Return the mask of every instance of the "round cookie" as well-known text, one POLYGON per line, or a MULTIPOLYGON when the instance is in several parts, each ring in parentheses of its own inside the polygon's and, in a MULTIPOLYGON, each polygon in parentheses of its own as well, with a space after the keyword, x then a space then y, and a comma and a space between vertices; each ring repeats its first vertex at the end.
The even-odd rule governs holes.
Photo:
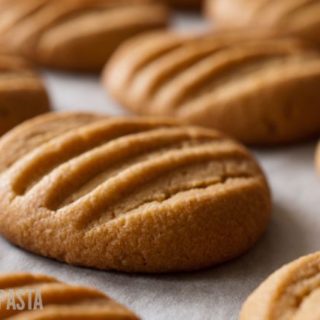
POLYGON ((224 28, 241 27, 259 27, 268 29, 272 28, 282 33, 294 33, 308 40, 314 41, 320 44, 320 2, 307 0, 251 0, 206 0, 206 14, 214 19, 215 26, 224 28))
POLYGON ((0 135, 1 135, 20 123, 30 118, 49 111, 50 107, 49 99, 43 82, 39 75, 38 75, 26 61, 18 57, 3 53, 0 53, 0 135))
POLYGON ((69 113, 43 115, 26 123, 7 134, 0 142, 0 233, 14 244, 36 253, 73 264, 102 269, 111 269, 129 272, 163 272, 195 270, 224 262, 240 255, 252 247, 264 232, 269 221, 271 204, 267 182, 257 163, 244 147, 215 131, 178 124, 169 120, 154 118, 109 118, 97 115, 69 113))
POLYGON ((69 70, 94 71, 101 69, 110 55, 122 41, 138 33, 166 26, 168 18, 168 11, 164 5, 147 0, 124 0, 120 1, 100 0, 65 0, 61 1, 51 0, 34 0, 30 1, 12 0, 5 0, 0 2, 0 41, 3 47, 7 46, 11 49, 26 56, 35 62, 45 66, 69 70))
POLYGON ((2 306, 0 310, 0 315, 1 319, 19 320, 69 320, 73 319, 82 320, 104 319, 121 320, 138 320, 138 317, 131 311, 111 299, 103 293, 91 288, 73 285, 69 285, 46 275, 22 273, 16 274, 6 274, 0 276, 1 300, 2 306))
POLYGON ((240 320, 316 320, 320 318, 320 252, 303 257, 281 268, 273 274, 254 291, 244 304, 241 311, 240 320))
POLYGON ((112 96, 123 105, 138 114, 175 117, 188 123, 219 129, 248 144, 267 145, 295 142, 320 134, 320 91, 320 53, 306 47, 296 39, 288 38, 276 38, 271 34, 251 31, 247 33, 239 32, 228 32, 214 33, 192 38, 169 32, 150 33, 136 37, 123 44, 116 52, 105 69, 103 77, 104 85, 112 96))

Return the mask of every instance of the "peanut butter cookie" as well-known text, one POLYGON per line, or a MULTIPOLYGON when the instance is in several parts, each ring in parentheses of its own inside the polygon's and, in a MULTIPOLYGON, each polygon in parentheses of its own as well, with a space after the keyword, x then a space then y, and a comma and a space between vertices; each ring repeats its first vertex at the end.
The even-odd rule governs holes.
POLYGON ((259 286, 247 300, 244 305, 241 312, 240 320, 316 320, 320 319, 320 255, 318 251, 317 253, 301 258, 283 267, 270 276, 266 281, 259 286))
POLYGON ((129 272, 165 272, 197 269, 214 265, 239 256, 253 246, 263 233, 268 223, 270 215, 270 194, 264 175, 256 162, 245 148, 215 131, 178 124, 169 120, 153 118, 108 118, 97 115, 69 113, 43 115, 18 127, 0 140, 0 233, 15 244, 33 252, 73 264, 104 269, 112 269, 129 272))
POLYGON ((320 54, 306 47, 296 39, 286 38, 275 38, 269 35, 252 32, 227 33, 210 34, 194 38, 187 37, 172 33, 158 32, 139 36, 126 42, 114 55, 104 71, 103 81, 110 94, 126 107, 139 114, 160 115, 175 117, 189 123, 219 129, 248 144, 273 144, 294 142, 320 133, 320 54))
POLYGON ((42 80, 39 76, 26 61, 18 57, 7 54, 0 53, 0 135, 1 135, 25 120, 40 114, 46 112, 50 109, 48 96, 42 80))
POLYGON ((294 33, 308 40, 314 41, 320 44, 320 1, 304 0, 216 0, 206 0, 206 11, 208 15, 214 19, 215 26, 225 28, 249 26, 253 27, 272 28, 282 33, 294 33))
POLYGON ((111 299, 103 293, 91 288, 66 284, 46 275, 41 275, 24 273, 22 274, 9 274, 0 276, 1 304, 0 315, 1 319, 20 320, 59 320, 69 320, 73 319, 80 320, 95 320, 106 319, 115 320, 138 320, 138 317, 126 308, 111 299))
POLYGON ((56 68, 86 71, 92 71, 99 70, 104 64, 109 56, 121 42, 137 33, 165 26, 168 18, 168 11, 162 4, 152 3, 154 1, 142 0, 66 0, 61 1, 51 0, 2 0, 0 4, 0 40, 3 45, 27 56, 34 61, 45 66, 56 68))

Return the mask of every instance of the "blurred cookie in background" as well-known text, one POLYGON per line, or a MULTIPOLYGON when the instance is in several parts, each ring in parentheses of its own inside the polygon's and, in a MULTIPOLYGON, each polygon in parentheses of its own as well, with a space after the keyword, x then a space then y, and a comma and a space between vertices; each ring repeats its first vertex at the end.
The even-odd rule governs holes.
POLYGON ((139 318, 132 312, 103 293, 95 289, 76 285, 70 285, 62 282, 52 277, 45 275, 25 273, 13 273, 0 275, 1 300, 2 306, 0 310, 0 315, 1 319, 21 320, 68 320, 72 319, 83 320, 101 319, 124 320, 138 320, 139 318))
POLYGON ((3 46, 25 55, 33 61, 41 65, 49 67, 69 70, 90 71, 96 71, 100 69, 117 46, 126 39, 138 33, 153 29, 165 27, 168 20, 168 10, 163 4, 150 0, 123 0, 119 1, 101 0, 66 0, 62 1, 48 0, 34 0, 30 1, 12 0, 1 0, 0 5, 0 42, 3 46))
POLYGON ((211 0, 206 0, 206 13, 214 20, 215 26, 219 27, 228 28, 241 27, 246 26, 268 28, 273 28, 281 33, 293 33, 313 42, 320 43, 320 1, 300 0, 211 0))
POLYGON ((36 71, 34 71, 31 65, 22 58, 5 53, 0 53, 0 135, 1 135, 25 120, 33 117, 50 110, 50 102, 43 81, 36 71))
POLYGON ((103 81, 105 86, 114 99, 135 113, 171 117, 193 124, 219 129, 247 144, 268 145, 294 142, 311 137, 320 133, 320 54, 306 47, 296 39, 288 38, 276 38, 273 34, 250 31, 213 33, 191 38, 171 32, 159 32, 138 36, 122 45, 116 52, 104 70, 103 81))
POLYGON ((284 266, 275 272, 256 289, 245 302, 241 310, 240 320, 281 320, 285 319, 300 320, 315 320, 320 319, 320 253, 318 252, 299 259, 284 266))

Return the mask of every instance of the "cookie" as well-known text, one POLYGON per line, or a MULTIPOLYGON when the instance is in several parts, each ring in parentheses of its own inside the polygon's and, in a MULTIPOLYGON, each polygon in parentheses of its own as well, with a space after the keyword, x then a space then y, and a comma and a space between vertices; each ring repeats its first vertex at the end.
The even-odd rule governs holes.
POLYGON ((1 319, 24 320, 53 320, 57 319, 62 320, 68 320, 75 319, 79 320, 96 319, 129 320, 138 320, 138 317, 131 311, 111 299, 103 293, 95 289, 74 285, 67 284, 46 275, 22 273, 16 274, 8 274, 0 276, 1 303, 0 315, 1 319))
POLYGON ((26 61, 18 57, 7 54, 0 53, 0 135, 1 135, 20 123, 30 118, 49 111, 50 105, 46 90, 42 80, 39 76, 26 61))
POLYGON ((294 38, 282 37, 275 38, 273 34, 252 32, 228 32, 214 33, 192 38, 168 32, 159 32, 138 36, 122 45, 116 52, 105 69, 103 79, 105 86, 114 99, 136 113, 143 114, 174 117, 188 123, 219 129, 248 144, 269 145, 299 141, 320 133, 320 91, 320 54, 307 47, 294 38))
POLYGON ((282 33, 294 33, 308 40, 314 41, 320 44, 320 2, 307 0, 284 0, 280 1, 276 0, 206 0, 206 14, 214 19, 215 26, 226 28, 250 26, 253 27, 272 28, 282 33))
POLYGON ((144 117, 136 118, 110 118, 98 115, 70 113, 39 116, 12 131, 0 140, 0 233, 14 244, 38 254, 77 265, 130 272, 163 272, 195 270, 227 261, 244 253, 260 238, 269 222, 270 214, 270 195, 266 180, 258 164, 244 147, 215 131, 179 124, 170 120, 144 117))
POLYGON ((138 33, 166 26, 168 18, 168 12, 164 5, 146 0, 124 0, 120 1, 100 0, 66 0, 62 1, 50 0, 34 0, 30 1, 12 0, 5 0, 0 2, 0 42, 6 46, 17 52, 22 53, 35 62, 48 67, 71 70, 88 71, 95 71, 101 69, 109 56, 122 41, 138 33))
POLYGON ((320 252, 303 257, 283 267, 273 274, 254 291, 244 304, 241 313, 240 320, 285 320, 316 320, 320 318, 320 252))

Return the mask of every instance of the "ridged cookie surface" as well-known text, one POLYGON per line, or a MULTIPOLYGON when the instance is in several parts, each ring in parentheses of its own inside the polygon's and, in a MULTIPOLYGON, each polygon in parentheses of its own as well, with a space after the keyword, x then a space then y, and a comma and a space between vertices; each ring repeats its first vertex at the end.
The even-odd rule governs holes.
POLYGON ((316 320, 320 319, 320 255, 318 251, 317 253, 301 258, 281 268, 273 274, 253 292, 244 305, 241 312, 240 320, 316 320))
POLYGON ((168 18, 167 9, 161 4, 154 3, 150 0, 65 0, 61 1, 51 0, 1 0, 0 5, 0 42, 1 44, 26 55, 34 61, 43 65, 56 68, 91 71, 100 69, 110 55, 121 42, 137 33, 165 26, 168 18))
POLYGON ((18 124, 25 120, 40 114, 46 112, 50 109, 48 96, 42 80, 39 76, 26 61, 18 57, 3 53, 0 53, 0 136, 18 124))
POLYGON ((206 6, 208 15, 214 18, 215 26, 227 28, 249 26, 267 28, 273 28, 282 33, 284 32, 295 33, 309 40, 315 41, 320 44, 320 1, 316 0, 227 0, 207 0, 206 6))
POLYGON ((274 38, 267 34, 261 34, 250 31, 246 33, 227 33, 210 34, 195 38, 190 38, 176 34, 160 32, 139 36, 127 42, 118 49, 104 72, 104 84, 114 98, 136 113, 154 115, 164 115, 177 118, 193 124, 219 129, 247 143, 254 144, 266 144, 285 143, 303 139, 320 133, 320 91, 320 54, 306 48, 295 39, 283 38, 274 38))
POLYGON ((8 274, 0 276, 1 303, 0 315, 1 319, 20 320, 121 320, 139 320, 133 313, 123 306, 114 301, 104 294, 92 288, 80 287, 82 286, 69 285, 49 276, 43 275, 23 273, 17 274, 8 274))
POLYGON ((240 255, 251 247, 263 233, 268 223, 270 214, 270 197, 267 183, 260 168, 245 148, 214 131, 188 126, 179 125, 172 121, 153 118, 107 118, 99 115, 64 113, 46 115, 25 123, 0 140, 0 232, 8 239, 19 246, 39 254, 74 264, 104 269, 112 269, 130 272, 163 272, 198 269, 220 263, 240 255))

